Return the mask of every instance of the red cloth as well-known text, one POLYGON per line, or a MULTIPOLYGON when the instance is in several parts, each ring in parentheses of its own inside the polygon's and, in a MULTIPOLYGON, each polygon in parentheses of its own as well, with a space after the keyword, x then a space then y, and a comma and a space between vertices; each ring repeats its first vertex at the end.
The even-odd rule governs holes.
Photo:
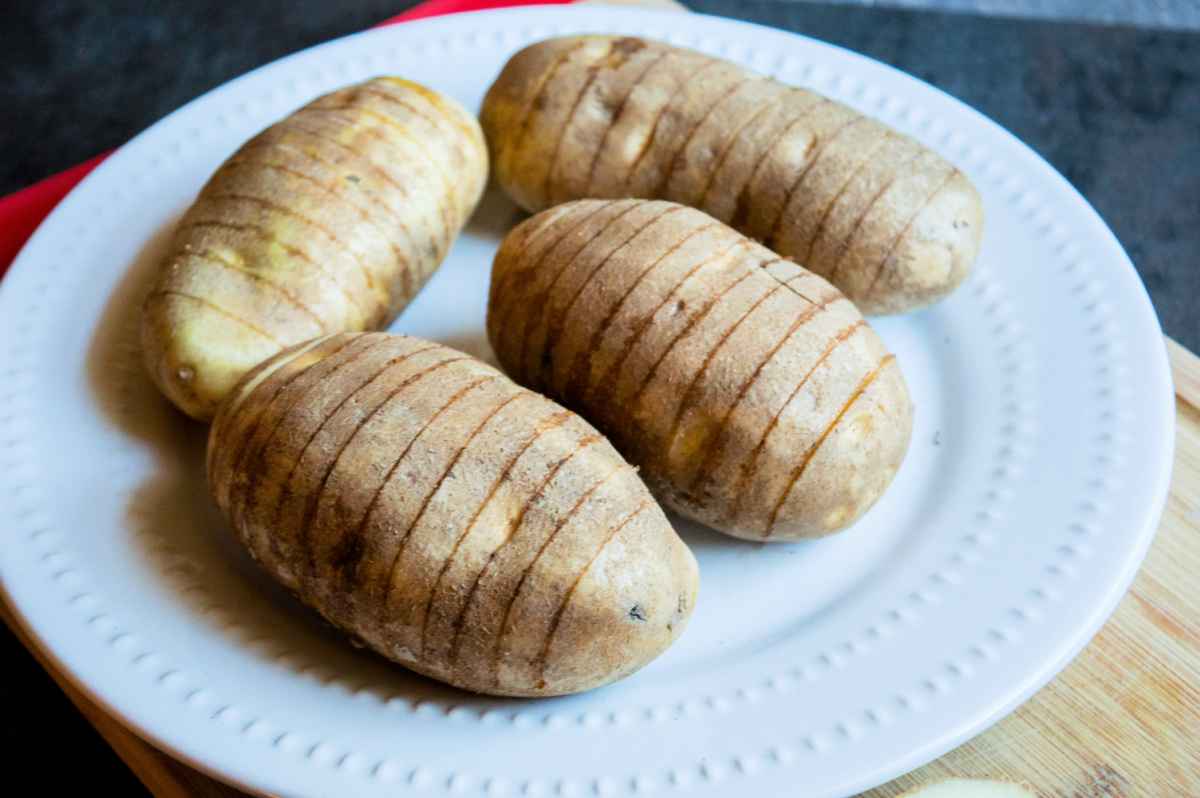
MULTIPOLYGON (((104 153, 61 173, 0 199, 0 276, 1 278, 26 241, 42 221, 66 194, 111 153, 104 153)), ((378 27, 425 18, 464 12, 527 5, 554 5, 569 4, 573 0, 428 0, 413 8, 382 23, 378 27)))
POLYGON ((109 153, 104 153, 67 170, 1 199, 0 204, 0 276, 1 278, 24 244, 41 222, 71 189, 107 157, 109 153))
POLYGON ((456 13, 528 5, 561 5, 570 3, 574 0, 429 0, 377 26, 381 27, 402 22, 456 13))

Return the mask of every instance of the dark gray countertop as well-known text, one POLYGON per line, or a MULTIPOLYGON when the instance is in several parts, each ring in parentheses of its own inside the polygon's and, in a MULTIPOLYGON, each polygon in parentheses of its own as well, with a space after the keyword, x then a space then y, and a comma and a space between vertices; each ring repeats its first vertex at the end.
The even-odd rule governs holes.
MULTIPOLYGON (((1127 249, 1149 291, 1166 333, 1196 351, 1200 346, 1200 33, 1167 31, 793 2, 692 0, 691 8, 796 31, 850 48, 914 74, 970 104, 1016 134, 1062 172, 1098 210, 1127 249)), ((118 145, 188 100, 256 66, 318 42, 366 28, 414 4, 397 0, 355 0, 336 4, 317 0, 255 0, 245 3, 171 3, 164 0, 2 0, 0 8, 0 196, 118 145)), ((0 631, 0 795, 65 795, 109 785, 124 795, 147 794, 12 637, 0 631)))

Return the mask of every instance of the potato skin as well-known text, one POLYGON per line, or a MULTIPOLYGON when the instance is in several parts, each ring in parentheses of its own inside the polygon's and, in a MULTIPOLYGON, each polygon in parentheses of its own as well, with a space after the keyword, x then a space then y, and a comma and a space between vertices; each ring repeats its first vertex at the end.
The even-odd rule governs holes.
POLYGON ((752 540, 787 541, 819 537, 848 527, 878 499, 902 462, 911 435, 913 407, 897 364, 851 302, 828 282, 695 209, 659 200, 583 200, 558 206, 526 220, 504 240, 495 258, 488 312, 488 336, 504 368, 515 380, 572 408, 606 434, 665 506, 731 535, 752 540))
POLYGON ((972 182, 940 156, 890 127, 808 90, 789 87, 728 62, 647 39, 595 34, 555 38, 536 43, 514 54, 488 92, 480 113, 498 183, 525 209, 534 212, 581 197, 664 199, 696 207, 831 281, 869 315, 901 313, 926 307, 949 295, 969 274, 978 251, 983 224, 983 205, 972 182))
POLYGON ((481 196, 487 173, 486 145, 476 119, 452 99, 400 78, 382 77, 324 95, 251 139, 217 170, 182 219, 144 305, 141 332, 146 365, 157 386, 180 408, 197 419, 210 420, 224 394, 253 366, 290 345, 327 333, 385 329, 434 273, 481 196))
POLYGON ((378 333, 330 335, 284 350, 250 372, 224 401, 211 429, 208 447, 208 480, 220 509, 260 565, 336 626, 390 659, 431 677, 480 694, 542 696, 580 692, 623 678, 658 656, 679 636, 696 602, 697 564, 633 469, 592 426, 544 397, 521 388, 490 366, 452 349, 415 338, 378 333))

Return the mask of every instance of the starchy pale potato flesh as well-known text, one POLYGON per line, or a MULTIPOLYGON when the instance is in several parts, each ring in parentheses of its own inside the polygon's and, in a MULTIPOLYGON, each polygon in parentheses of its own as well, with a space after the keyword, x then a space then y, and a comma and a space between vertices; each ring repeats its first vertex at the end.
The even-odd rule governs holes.
POLYGON ((554 207, 522 223, 503 241, 494 263, 487 324, 490 341, 504 368, 516 381, 560 401, 605 432, 665 506, 729 534, 754 540, 788 541, 822 536, 846 528, 878 499, 901 464, 911 436, 913 406, 896 361, 847 297, 827 282, 700 211, 670 202, 639 200, 582 200, 554 207))
POLYGON ((478 201, 487 178, 486 146, 476 119, 452 99, 400 78, 382 77, 324 95, 251 139, 219 168, 182 219, 145 303, 141 332, 146 362, 154 381, 175 404, 195 418, 210 419, 220 399, 250 368, 290 345, 333 332, 384 329, 432 276, 478 201))
POLYGON ((452 349, 415 338, 378 333, 328 335, 283 351, 251 371, 225 400, 210 431, 208 478, 218 506, 260 565, 336 626, 387 657, 423 674, 472 691, 496 695, 541 696, 584 691, 623 678, 659 655, 679 636, 696 603, 697 565, 633 469, 591 425, 544 397, 519 387, 494 368, 452 349))
POLYGON ((897 313, 926 307, 950 294, 968 274, 976 258, 983 226, 982 202, 972 182, 939 155, 882 123, 810 91, 789 87, 723 60, 646 39, 599 34, 556 38, 533 44, 513 56, 487 94, 480 115, 498 182, 524 209, 535 212, 569 200, 585 198, 660 198, 696 207, 828 279, 869 315, 897 313))
POLYGON ((1017 784, 1011 782, 995 780, 951 778, 927 782, 896 797, 900 798, 1035 798, 1034 794, 1017 784))

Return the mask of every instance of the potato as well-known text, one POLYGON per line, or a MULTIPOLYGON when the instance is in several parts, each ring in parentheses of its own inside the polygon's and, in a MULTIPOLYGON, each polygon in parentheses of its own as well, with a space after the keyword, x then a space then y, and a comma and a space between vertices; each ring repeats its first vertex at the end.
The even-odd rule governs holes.
POLYGON ((952 778, 926 782, 911 790, 904 793, 896 798, 1035 798, 1034 794, 1017 784, 1005 781, 993 780, 952 778))
POLYGON ((209 481, 220 509, 260 564, 332 623, 383 655, 423 674, 475 692, 515 696, 557 695, 591 689, 629 675, 662 653, 679 635, 696 604, 697 564, 635 472, 591 425, 538 394, 520 388, 495 369, 460 352, 427 341, 382 333, 328 335, 283 351, 249 373, 224 401, 211 429, 208 448, 209 481))
POLYGON ((697 210, 660 200, 584 200, 558 206, 521 223, 503 242, 495 258, 487 321, 489 338, 505 370, 520 383, 556 399, 596 425, 640 471, 650 489, 670 509, 732 535, 753 540, 786 541, 819 537, 847 527, 876 501, 900 466, 911 435, 913 407, 897 363, 846 296, 822 279, 697 210))
POLYGON ((486 147, 476 120, 454 100, 402 79, 383 77, 326 94, 250 140, 219 168, 182 219, 145 302, 141 331, 146 364, 156 384, 177 406, 197 419, 210 419, 223 395, 252 367, 290 345, 329 333, 381 329, 390 324, 433 274, 481 196, 487 173, 486 147))
POLYGON ((604 35, 549 38, 515 54, 485 96, 480 118, 489 146, 496 179, 517 203, 532 213, 569 200, 584 198, 662 198, 699 208, 834 283, 868 315, 899 313, 926 307, 949 295, 969 274, 978 251, 983 223, 982 201, 970 180, 930 149, 879 122, 807 90, 789 87, 723 60, 646 39, 604 35))

